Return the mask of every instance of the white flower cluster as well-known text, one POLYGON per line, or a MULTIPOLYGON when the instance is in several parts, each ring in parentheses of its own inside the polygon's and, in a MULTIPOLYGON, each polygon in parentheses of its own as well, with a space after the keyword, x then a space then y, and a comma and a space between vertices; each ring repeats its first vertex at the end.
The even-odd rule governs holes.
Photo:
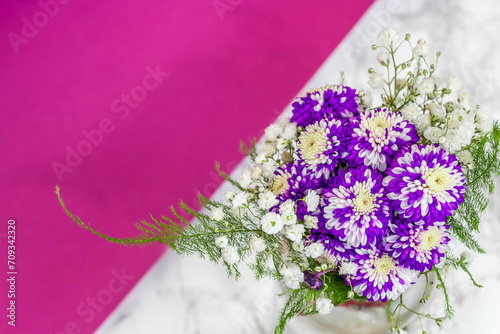
POLYGON ((262 177, 269 178, 273 176, 278 166, 278 161, 291 161, 291 156, 289 156, 288 149, 291 146, 296 148, 297 128, 296 123, 291 123, 289 118, 281 118, 276 124, 272 124, 267 128, 265 130, 265 137, 266 143, 263 147, 261 152, 256 156, 255 161, 257 165, 255 169, 248 171, 248 175, 242 175, 242 180, 247 181, 241 185, 245 188, 249 187, 252 183, 258 184, 258 180, 262 177))
POLYGON ((355 263, 351 262, 342 262, 342 263, 339 270, 339 274, 344 275, 354 275, 357 273, 358 267, 355 263))
POLYGON ((239 256, 236 248, 233 246, 228 245, 228 240, 227 236, 223 235, 225 236, 220 236, 215 239, 215 244, 220 248, 221 248, 222 257, 225 262, 230 265, 237 263, 239 260, 239 256))
POLYGON ((300 282, 301 284, 304 280, 304 275, 301 269, 296 265, 295 264, 291 264, 281 269, 280 272, 284 279, 284 284, 288 287, 292 289, 298 289, 300 286, 300 282))
MULTIPOLYGON (((397 109, 399 104, 403 105, 399 110, 405 119, 415 125, 421 138, 428 142, 440 144, 445 150, 456 155, 461 162, 469 168, 473 167, 471 153, 462 150, 476 138, 482 137, 491 130, 492 125, 477 107, 473 107, 465 92, 461 91, 462 83, 458 77, 452 75, 443 83, 434 75, 435 64, 427 69, 420 69, 414 74, 414 69, 409 64, 419 59, 424 59, 429 53, 429 48, 425 39, 419 39, 412 51, 412 59, 405 63, 413 80, 398 79, 393 94, 397 96, 385 96, 385 101, 390 103, 397 109), (406 100, 401 97, 406 89, 406 100)), ((389 51, 398 40, 398 33, 392 29, 386 29, 380 33, 378 37, 384 48, 389 51)), ((382 88, 387 85, 386 76, 371 69, 369 84, 372 88, 382 88)), ((389 52, 383 51, 376 56, 379 63, 386 67, 391 59, 387 54, 389 52)))

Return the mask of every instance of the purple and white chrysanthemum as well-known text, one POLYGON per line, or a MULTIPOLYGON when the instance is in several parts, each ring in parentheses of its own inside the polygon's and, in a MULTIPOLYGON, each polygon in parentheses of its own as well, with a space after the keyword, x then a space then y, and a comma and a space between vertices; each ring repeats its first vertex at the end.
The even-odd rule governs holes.
POLYGON ((312 174, 307 172, 307 167, 303 165, 299 162, 295 161, 286 164, 276 170, 271 186, 271 190, 279 201, 279 204, 273 207, 270 211, 279 211, 279 205, 289 199, 290 199, 296 203, 296 213, 299 219, 303 220, 305 215, 316 214, 308 211, 307 203, 303 200, 305 196, 311 195, 311 192, 317 192, 320 196, 319 182, 312 174))
POLYGON ((342 86, 327 86, 316 91, 307 93, 306 96, 300 97, 299 101, 292 103, 293 111, 293 115, 290 120, 300 126, 305 127, 323 119, 356 117, 359 114, 356 99, 356 91, 350 87, 342 86))
MULTIPOLYGON (((365 296, 370 301, 380 301, 395 300, 402 293, 407 290, 410 285, 416 282, 417 276, 416 272, 412 270, 399 265, 396 260, 376 246, 372 248, 364 249, 362 248, 356 249, 352 262, 358 265, 357 272, 350 279, 354 292, 361 296, 365 296)), ((350 281, 345 277, 347 285, 350 281)))
POLYGON ((370 247, 371 244, 382 241, 388 230, 388 224, 392 217, 392 210, 383 185, 383 175, 376 170, 365 166, 353 168, 344 171, 340 171, 338 176, 333 177, 329 185, 324 191, 325 204, 324 215, 326 222, 325 227, 342 240, 350 244, 354 247, 370 247))
POLYGON ((414 125, 403 119, 402 113, 397 112, 393 112, 380 108, 361 113, 357 119, 351 119, 348 128, 348 134, 346 137, 346 151, 343 157, 346 162, 351 166, 365 165, 384 171, 398 152, 418 142, 419 138, 418 134, 414 125))
POLYGON ((434 265, 438 264, 445 255, 449 240, 448 225, 444 222, 434 222, 428 225, 422 220, 416 223, 408 222, 398 218, 394 223, 389 225, 390 231, 389 235, 386 239, 385 249, 401 266, 421 272, 432 269, 434 265))
POLYGON ((308 125, 300 135, 297 151, 299 158, 308 169, 314 174, 316 178, 321 178, 327 181, 332 172, 335 168, 344 150, 344 134, 343 121, 336 119, 327 120, 323 119, 313 124, 308 125))
POLYGON ((448 153, 438 145, 413 145, 409 151, 400 154, 395 158, 393 164, 387 171, 387 175, 383 182, 388 192, 388 196, 392 201, 392 205, 407 221, 416 222, 423 220, 427 223, 432 223, 436 221, 445 221, 464 200, 463 196, 466 191, 465 178, 460 164, 454 155, 448 153))

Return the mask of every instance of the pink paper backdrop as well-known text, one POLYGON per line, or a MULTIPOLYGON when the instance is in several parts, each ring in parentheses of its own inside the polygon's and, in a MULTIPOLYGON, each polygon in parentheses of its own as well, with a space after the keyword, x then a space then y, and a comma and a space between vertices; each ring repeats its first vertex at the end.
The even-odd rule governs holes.
POLYGON ((103 232, 116 236, 129 236, 136 233, 131 223, 148 217, 149 212, 158 217, 181 197, 191 204, 198 190, 209 196, 222 181, 213 172, 214 161, 219 160, 225 170, 230 171, 243 157, 238 151, 239 140, 258 136, 286 105, 333 50, 370 4, 371 0, 353 2, 328 0, 307 2, 295 0, 284 2, 231 0, 211 1, 133 1, 5 0, 0 3, 0 45, 2 120, 0 127, 2 161, 0 165, 2 221, 0 233, 0 274, 6 275, 6 236, 8 219, 15 219, 17 228, 16 328, 6 326, 7 288, 5 279, 0 280, 1 332, 34 333, 92 333, 165 249, 159 246, 131 249, 104 242, 72 223, 58 205, 52 188, 58 183, 69 208, 103 232))

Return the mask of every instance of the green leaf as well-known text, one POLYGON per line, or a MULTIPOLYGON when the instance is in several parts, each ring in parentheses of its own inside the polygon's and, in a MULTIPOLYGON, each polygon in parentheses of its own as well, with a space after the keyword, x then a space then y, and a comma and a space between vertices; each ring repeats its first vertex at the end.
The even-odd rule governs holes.
POLYGON ((325 283, 325 292, 329 299, 331 299, 335 306, 345 303, 351 299, 347 296, 350 290, 351 292, 351 287, 347 284, 342 276, 335 272, 329 272, 321 277, 325 283))

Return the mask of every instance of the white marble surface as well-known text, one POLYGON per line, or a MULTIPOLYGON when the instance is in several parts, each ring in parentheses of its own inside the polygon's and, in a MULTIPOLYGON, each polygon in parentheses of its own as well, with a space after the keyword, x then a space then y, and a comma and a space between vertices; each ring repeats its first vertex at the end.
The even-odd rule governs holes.
MULTIPOLYGON (((402 34, 409 32, 415 37, 422 37, 428 40, 432 50, 442 52, 439 73, 444 78, 452 74, 459 75, 463 80, 465 87, 492 119, 499 119, 500 90, 500 44, 497 37, 500 30, 500 4, 494 0, 448 0, 426 1, 383 0, 376 2, 343 42, 307 84, 305 88, 317 86, 338 81, 340 70, 344 70, 349 85, 367 88, 367 67, 377 66, 370 48, 375 39, 376 33, 382 26, 395 28, 402 34)), ((227 279, 224 269, 211 263, 194 257, 182 259, 172 252, 166 252, 100 328, 97 332, 101 334, 155 333, 196 334, 272 333, 276 318, 281 302, 276 296, 279 289, 275 283, 270 281, 255 282, 250 271, 244 269, 242 277, 238 282, 227 279)), ((450 333, 466 334, 475 333, 500 333, 500 218, 500 190, 492 199, 491 205, 484 217, 479 238, 488 254, 477 257, 470 268, 484 289, 473 288, 464 274, 452 275, 448 279, 456 288, 453 297, 456 314, 450 333)), ((420 333, 418 327, 409 329, 409 333, 420 333)), ((297 333, 292 323, 287 333, 297 333)), ((429 333, 437 333, 437 327, 431 326, 429 333)), ((218 196, 224 189, 219 189, 218 196)))

